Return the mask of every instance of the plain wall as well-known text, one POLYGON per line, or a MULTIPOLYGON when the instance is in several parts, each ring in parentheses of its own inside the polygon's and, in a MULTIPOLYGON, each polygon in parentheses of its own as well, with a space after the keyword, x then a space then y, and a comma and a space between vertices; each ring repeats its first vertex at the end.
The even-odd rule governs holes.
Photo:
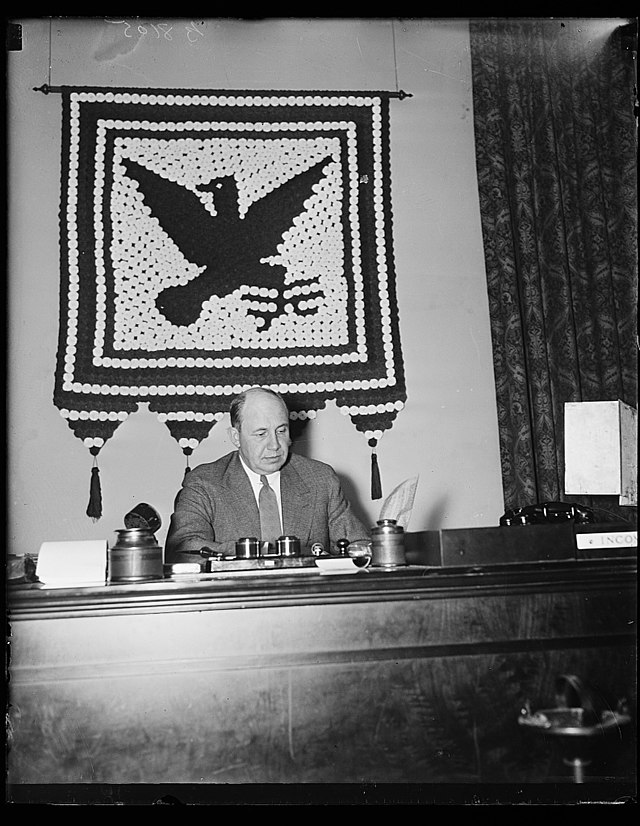
MULTIPOLYGON (((186 458, 168 430, 144 404, 118 428, 99 454, 104 513, 97 523, 86 516, 92 458, 53 404, 59 313, 59 229, 61 130, 61 96, 33 91, 44 84, 111 87, 284 90, 403 90, 412 96, 391 101, 391 172, 397 296, 408 401, 377 447, 384 497, 404 479, 420 475, 410 530, 498 525, 503 506, 488 306, 476 176, 468 27, 465 19, 338 19, 268 18, 256 21, 208 18, 195 21, 159 18, 151 22, 171 26, 171 41, 148 27, 144 37, 126 38, 132 19, 15 19, 22 25, 23 48, 7 54, 8 222, 8 553, 36 553, 43 540, 112 539, 127 512, 142 500, 154 505, 164 519, 158 540, 164 542, 173 502, 183 476, 186 458)), ((306 426, 300 451, 334 465, 363 519, 374 525, 382 502, 370 499, 370 451, 365 436, 330 403, 306 426)), ((225 417, 192 454, 190 466, 214 459, 231 449, 225 417)))

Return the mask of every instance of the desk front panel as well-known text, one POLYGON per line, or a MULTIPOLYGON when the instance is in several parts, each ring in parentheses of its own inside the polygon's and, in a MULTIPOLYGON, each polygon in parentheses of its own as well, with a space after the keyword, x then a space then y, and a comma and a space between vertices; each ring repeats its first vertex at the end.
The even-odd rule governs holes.
MULTIPOLYGON (((306 579, 282 577, 278 582, 165 584, 85 591, 23 593, 15 598, 11 619, 9 783, 378 783, 543 782, 556 777, 571 780, 551 743, 519 728, 516 718, 525 700, 535 709, 552 703, 556 676, 575 672, 613 703, 624 696, 635 705, 635 592, 633 568, 628 565, 556 568, 488 575, 479 572, 432 578, 417 571, 306 579)), ((634 736, 626 735, 623 745, 604 743, 593 771, 619 779, 636 777, 630 757, 634 736)))

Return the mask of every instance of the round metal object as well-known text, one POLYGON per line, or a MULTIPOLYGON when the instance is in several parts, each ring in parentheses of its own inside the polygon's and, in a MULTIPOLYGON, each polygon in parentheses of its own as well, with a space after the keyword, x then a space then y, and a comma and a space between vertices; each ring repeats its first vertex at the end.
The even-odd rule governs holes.
POLYGON ((161 547, 157 543, 155 536, 150 528, 129 528, 116 531, 118 541, 108 549, 107 580, 111 583, 121 583, 137 582, 163 578, 163 556, 161 547))
POLYGON ((260 554, 260 544, 258 539, 254 537, 249 537, 245 538, 240 538, 235 544, 236 558, 242 559, 257 558, 260 554))
POLYGON ((301 549, 300 540, 294 536, 281 536, 276 541, 276 551, 277 555, 285 557, 297 557, 301 555, 301 549))
POLYGON ((371 531, 371 567, 392 568, 407 566, 404 545, 404 531, 402 527, 397 525, 396 520, 388 519, 378 520, 377 525, 371 531))

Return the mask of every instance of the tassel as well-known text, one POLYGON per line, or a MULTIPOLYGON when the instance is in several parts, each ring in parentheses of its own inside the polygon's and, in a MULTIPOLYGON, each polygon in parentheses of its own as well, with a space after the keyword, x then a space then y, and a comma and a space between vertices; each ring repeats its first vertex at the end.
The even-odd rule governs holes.
POLYGON ((371 499, 376 500, 382 498, 382 491, 380 475, 377 457, 375 450, 377 443, 377 439, 371 438, 368 443, 372 449, 371 462, 371 499))
POLYGON ((94 458, 94 463, 91 471, 90 492, 89 502, 87 507, 86 514, 95 521, 99 520, 102 515, 102 499, 99 469, 97 465, 97 456, 100 448, 93 447, 90 450, 94 458))
POLYGON ((183 452, 186 457, 186 465, 183 478, 183 483, 191 469, 189 463, 189 456, 193 453, 192 448, 187 447, 183 448, 183 452))

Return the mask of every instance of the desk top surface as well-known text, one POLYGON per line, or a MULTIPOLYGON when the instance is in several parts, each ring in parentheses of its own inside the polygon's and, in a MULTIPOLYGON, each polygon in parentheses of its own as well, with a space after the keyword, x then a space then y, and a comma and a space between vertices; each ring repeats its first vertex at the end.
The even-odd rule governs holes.
POLYGON ((594 590, 636 587, 637 558, 633 557, 602 560, 569 561, 448 568, 413 565, 387 570, 369 568, 346 574, 327 574, 313 568, 184 575, 133 583, 74 585, 67 587, 50 587, 37 582, 11 582, 7 590, 9 615, 14 620, 43 616, 101 614, 115 612, 153 612, 284 606, 308 604, 454 598, 541 591, 594 590))

